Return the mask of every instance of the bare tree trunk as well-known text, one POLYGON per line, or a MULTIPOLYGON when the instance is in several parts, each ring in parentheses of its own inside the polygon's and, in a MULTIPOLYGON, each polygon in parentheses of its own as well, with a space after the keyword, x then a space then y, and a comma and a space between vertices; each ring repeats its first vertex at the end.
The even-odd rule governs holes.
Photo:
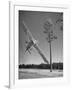
POLYGON ((50 72, 52 72, 52 57, 51 46, 51 42, 49 43, 50 47, 50 72))

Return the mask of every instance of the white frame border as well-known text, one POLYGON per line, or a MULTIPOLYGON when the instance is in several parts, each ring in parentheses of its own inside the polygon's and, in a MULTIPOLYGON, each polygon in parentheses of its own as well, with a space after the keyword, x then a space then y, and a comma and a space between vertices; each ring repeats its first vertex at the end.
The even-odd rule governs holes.
MULTIPOLYGON (((66 21, 68 21, 68 23, 65 24, 65 25, 68 25, 68 26, 64 27, 67 32, 64 34, 64 38, 67 37, 69 35, 69 32, 67 30, 69 25, 69 20, 70 20, 70 17, 68 17, 70 12, 69 5, 60 5, 58 4, 56 5, 54 4, 54 5, 53 4, 46 4, 45 6, 44 4, 41 5, 41 4, 39 5, 39 4, 35 4, 35 3, 34 4, 27 4, 27 3, 23 3, 23 2, 11 2, 9 3, 9 13, 10 15, 9 15, 9 19, 10 21, 9 22, 10 35, 9 35, 10 39, 9 39, 9 42, 10 42, 10 62, 9 62, 10 72, 9 73, 10 73, 9 82, 10 83, 10 88, 12 88, 12 87, 32 87, 33 85, 35 88, 36 86, 42 85, 42 86, 47 86, 48 84, 49 86, 53 86, 57 84, 57 85, 68 85, 70 83, 69 73, 70 73, 70 71, 68 71, 69 70, 69 67, 67 68, 67 71, 64 72, 64 73, 68 73, 67 76, 65 78, 61 80, 61 78, 60 79, 58 79, 57 80, 52 78, 53 80, 51 80, 51 78, 48 78, 48 80, 51 81, 49 82, 47 81, 47 78, 44 79, 33 79, 33 80, 17 80, 16 76, 18 75, 18 73, 16 75, 17 69, 16 68, 19 68, 16 66, 18 64, 16 61, 16 60, 18 60, 18 57, 15 56, 15 55, 18 55, 18 50, 15 48, 17 46, 18 43, 18 41, 16 41, 18 36, 17 34, 18 34, 18 31, 17 30, 19 29, 16 27, 18 25, 18 23, 15 23, 19 21, 16 19, 16 15, 14 16, 15 13, 15 8, 17 5, 24 6, 25 9, 25 5, 27 7, 28 6, 29 7, 30 6, 30 7, 36 7, 36 8, 38 7, 39 8, 41 7, 41 8, 44 8, 45 7, 45 8, 57 8, 57 9, 62 9, 67 11, 64 11, 64 13, 66 14, 66 17, 65 17, 66 21), (45 82, 44 83, 42 83, 43 80, 45 80, 45 82), (22 85, 24 84, 25 86, 22 85), (14 63, 14 61, 16 62, 14 63), (29 83, 31 84, 29 85, 29 83), (66 18, 67 17, 67 19, 66 18), (60 80, 58 81, 58 80, 60 80), (22 83, 24 83, 22 84, 22 83), (17 64, 16 63, 17 63, 17 64), (35 84, 34 83, 35 83, 35 84), (34 84, 34 85, 33 84, 34 84)), ((66 38, 64 42, 64 46, 65 46, 65 48, 64 48, 65 52, 70 50, 68 48, 66 49, 66 47, 68 47, 68 44, 66 46, 65 45, 67 43, 67 41, 70 42, 68 41, 69 40, 69 38, 66 38), (68 40, 66 41, 66 40, 68 40)), ((67 61, 65 68, 67 66, 68 63, 68 67, 70 65, 70 62, 67 61)), ((69 53, 65 53, 66 55, 65 56, 69 53)), ((68 57, 65 57, 66 60, 68 57)), ((39 11, 41 11, 40 9, 39 11)), ((68 55, 69 56, 69 55, 68 55)))

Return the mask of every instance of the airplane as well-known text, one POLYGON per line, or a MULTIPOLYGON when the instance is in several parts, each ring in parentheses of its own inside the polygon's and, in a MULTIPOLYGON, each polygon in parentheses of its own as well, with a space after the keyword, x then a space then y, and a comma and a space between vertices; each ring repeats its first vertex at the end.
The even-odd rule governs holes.
POLYGON ((26 25, 24 21, 23 20, 23 24, 24 32, 28 38, 28 41, 25 41, 26 45, 27 43, 25 52, 27 52, 27 51, 31 54, 30 50, 31 51, 32 50, 32 46, 33 46, 38 43, 38 41, 34 39, 31 33, 26 25))
POLYGON ((31 50, 33 46, 37 51, 44 61, 44 63, 45 61, 48 65, 49 63, 45 56, 42 52, 39 46, 38 45, 38 41, 34 39, 34 38, 30 31, 26 25, 24 21, 23 22, 24 32, 27 37, 28 37, 28 41, 26 41, 26 45, 27 44, 25 52, 27 52, 27 51, 31 54, 30 50, 31 50))

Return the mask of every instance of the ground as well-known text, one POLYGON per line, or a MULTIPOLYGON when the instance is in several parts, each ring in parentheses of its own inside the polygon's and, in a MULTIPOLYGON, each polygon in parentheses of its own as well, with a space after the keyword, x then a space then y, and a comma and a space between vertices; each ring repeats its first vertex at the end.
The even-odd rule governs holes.
POLYGON ((46 69, 19 69, 19 79, 25 79, 38 78, 44 78, 51 77, 49 78, 54 77, 63 77, 63 71, 61 70, 53 70, 51 73, 50 70, 46 69))

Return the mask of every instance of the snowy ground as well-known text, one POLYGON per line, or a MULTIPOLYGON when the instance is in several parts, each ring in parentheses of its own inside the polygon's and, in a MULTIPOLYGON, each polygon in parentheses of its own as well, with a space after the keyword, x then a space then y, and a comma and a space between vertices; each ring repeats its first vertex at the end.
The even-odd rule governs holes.
POLYGON ((19 69, 19 79, 24 79, 37 78, 41 78, 54 77, 62 77, 63 75, 63 71, 59 70, 53 70, 51 73, 50 70, 46 69, 19 69))

